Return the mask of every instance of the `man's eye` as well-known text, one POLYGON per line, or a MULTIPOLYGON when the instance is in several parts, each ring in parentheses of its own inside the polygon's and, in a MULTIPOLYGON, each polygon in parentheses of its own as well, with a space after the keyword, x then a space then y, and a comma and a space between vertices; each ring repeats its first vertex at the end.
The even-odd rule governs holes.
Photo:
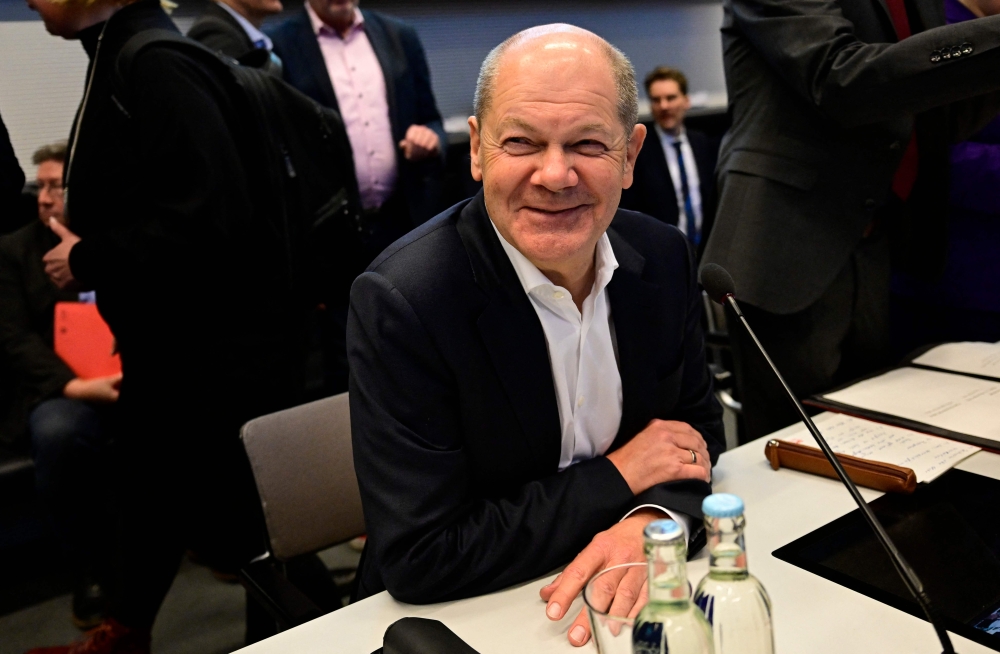
POLYGON ((506 140, 503 145, 504 149, 508 154, 519 155, 529 154, 537 151, 537 147, 525 139, 521 138, 512 138, 506 140))
POLYGON ((602 154, 607 151, 607 147, 602 142, 591 140, 585 140, 574 144, 573 148, 577 153, 589 156, 594 156, 602 154))

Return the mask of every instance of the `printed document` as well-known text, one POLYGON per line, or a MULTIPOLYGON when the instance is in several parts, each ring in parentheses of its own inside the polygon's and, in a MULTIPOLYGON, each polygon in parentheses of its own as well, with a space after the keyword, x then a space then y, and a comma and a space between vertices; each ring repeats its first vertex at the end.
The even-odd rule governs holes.
POLYGON ((937 346, 914 360, 913 363, 931 367, 963 373, 990 377, 1000 380, 1000 343, 974 342, 957 342, 937 346))
POLYGON ((910 367, 904 367, 857 383, 845 389, 823 395, 824 399, 850 406, 904 418, 947 430, 1000 442, 1000 383, 962 375, 910 367))

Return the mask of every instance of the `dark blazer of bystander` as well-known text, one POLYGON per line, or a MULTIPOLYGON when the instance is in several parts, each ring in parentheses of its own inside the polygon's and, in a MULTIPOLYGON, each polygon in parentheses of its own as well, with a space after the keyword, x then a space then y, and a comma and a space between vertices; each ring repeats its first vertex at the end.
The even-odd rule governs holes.
POLYGON ((237 20, 224 8, 213 1, 209 1, 206 6, 204 11, 191 26, 187 33, 188 37, 202 43, 212 49, 236 59, 255 49, 255 45, 237 20))
MULTIPOLYGON (((379 12, 363 10, 364 29, 383 71, 394 143, 401 142, 411 124, 425 125, 438 133, 442 156, 412 163, 398 153, 399 185, 413 225, 423 223, 441 210, 443 165, 447 139, 431 86, 430 73, 423 47, 415 30, 403 22, 379 12)), ((274 42, 274 52, 283 60, 284 80, 325 106, 340 110, 317 38, 304 6, 282 23, 266 31, 274 42)))

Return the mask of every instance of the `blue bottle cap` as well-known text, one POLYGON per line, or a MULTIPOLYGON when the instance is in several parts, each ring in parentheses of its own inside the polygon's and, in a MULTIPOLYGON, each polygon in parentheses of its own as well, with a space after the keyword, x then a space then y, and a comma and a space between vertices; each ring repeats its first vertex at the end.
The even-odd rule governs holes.
POLYGON ((702 510, 706 517, 715 518, 732 518, 740 516, 744 513, 744 505, 742 499, 735 495, 725 493, 711 494, 703 500, 702 510))
POLYGON ((683 536, 683 530, 681 526, 673 520, 665 519, 661 519, 650 522, 644 529, 644 535, 646 539, 658 542, 666 542, 683 536))

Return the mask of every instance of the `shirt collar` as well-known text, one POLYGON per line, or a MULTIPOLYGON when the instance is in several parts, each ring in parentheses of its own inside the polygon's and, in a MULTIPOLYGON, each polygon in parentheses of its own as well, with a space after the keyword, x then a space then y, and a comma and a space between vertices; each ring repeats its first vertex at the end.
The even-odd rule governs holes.
MULTIPOLYGON (((496 233, 504 250, 513 266, 525 293, 530 295, 536 289, 544 287, 554 288, 556 285, 550 280, 518 250, 505 239, 497 229, 494 223, 490 220, 491 225, 496 233)), ((596 269, 594 286, 591 292, 601 292, 611 280, 615 269, 619 266, 606 231, 599 240, 596 247, 595 260, 596 269)))
POLYGON ((229 13, 241 26, 249 38, 255 45, 262 42, 268 51, 273 50, 273 44, 270 38, 241 15, 225 3, 221 2, 216 2, 217 5, 229 13))
MULTIPOLYGON (((335 30, 324 23, 315 12, 307 0, 304 4, 311 23, 314 34, 318 36, 322 34, 332 35, 340 38, 340 34, 335 30)), ((354 19, 348 31, 349 34, 364 28, 364 20, 363 15, 359 9, 355 6, 354 13, 354 19)))
POLYGON ((658 123, 654 122, 654 128, 661 142, 667 144, 671 145, 676 142, 684 143, 687 142, 686 129, 682 123, 681 127, 676 136, 668 133, 661 128, 658 123))

